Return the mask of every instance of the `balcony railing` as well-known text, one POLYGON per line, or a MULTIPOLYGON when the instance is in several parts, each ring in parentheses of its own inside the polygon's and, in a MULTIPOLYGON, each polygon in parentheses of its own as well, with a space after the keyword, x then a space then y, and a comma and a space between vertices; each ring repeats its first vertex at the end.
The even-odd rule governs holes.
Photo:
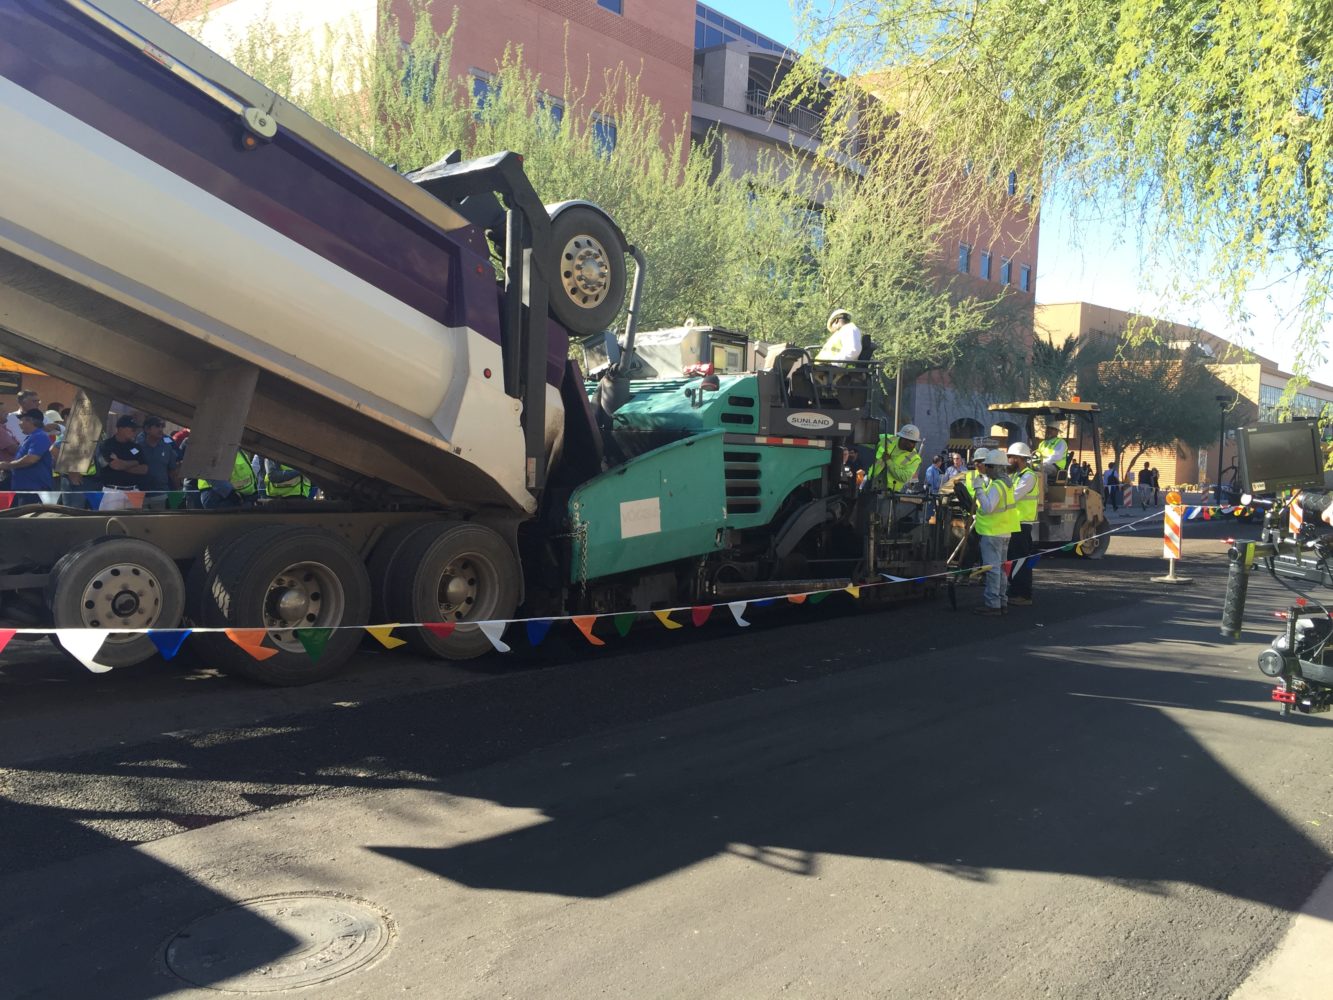
POLYGON ((786 100, 773 97, 770 91, 752 86, 746 93, 746 112, 753 116, 766 118, 778 124, 816 138, 820 134, 825 118, 821 113, 786 100))

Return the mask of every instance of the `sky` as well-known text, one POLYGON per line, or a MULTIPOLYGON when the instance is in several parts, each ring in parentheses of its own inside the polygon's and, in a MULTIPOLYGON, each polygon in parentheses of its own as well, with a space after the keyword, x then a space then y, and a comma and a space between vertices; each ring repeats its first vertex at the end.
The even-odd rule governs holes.
MULTIPOLYGON (((1086 301, 1200 327, 1273 359, 1289 372, 1294 362, 1295 329, 1288 319, 1298 298, 1293 284, 1272 276, 1258 279, 1244 305, 1252 317, 1249 331, 1234 330, 1221 308, 1209 300, 1188 305, 1155 289, 1169 288, 1175 275, 1161 272, 1145 273, 1144 257, 1131 233, 1114 221, 1084 218, 1054 191, 1044 198, 1036 286, 1038 302, 1086 301)), ((781 43, 795 44, 797 31, 789 0, 707 0, 710 6, 781 43)), ((1314 366, 1308 373, 1313 380, 1333 385, 1333 358, 1314 366)))

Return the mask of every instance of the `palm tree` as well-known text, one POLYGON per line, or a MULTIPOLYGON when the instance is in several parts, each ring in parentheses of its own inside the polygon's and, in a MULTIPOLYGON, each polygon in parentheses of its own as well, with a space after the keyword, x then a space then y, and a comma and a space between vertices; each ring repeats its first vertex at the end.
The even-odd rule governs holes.
POLYGON ((1076 389, 1077 376, 1080 363, 1078 338, 1070 337, 1057 346, 1050 338, 1044 339, 1039 334, 1033 338, 1029 379, 1029 396, 1035 400, 1052 400, 1065 398, 1076 389))

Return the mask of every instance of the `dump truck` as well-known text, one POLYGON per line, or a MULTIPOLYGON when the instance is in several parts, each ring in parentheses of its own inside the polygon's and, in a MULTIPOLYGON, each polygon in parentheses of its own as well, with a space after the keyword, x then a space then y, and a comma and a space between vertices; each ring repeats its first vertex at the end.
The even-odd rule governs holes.
POLYGON ((1069 450, 1069 464, 1082 460, 1085 455, 1091 455, 1093 470, 1091 484, 1069 484, 1067 470, 1062 470, 1052 479, 1039 475, 1038 520, 1033 541, 1037 544, 1078 543, 1075 553, 1084 558, 1097 559, 1105 555, 1110 539, 1101 486, 1102 475, 1101 446, 1097 418, 1100 408, 1097 403, 1072 399, 1001 403, 991 404, 988 409, 994 413, 1012 414, 1025 422, 1036 417, 1057 421, 1066 425, 1065 437, 1069 450))
MULTIPOLYGON (((184 475, 227 480, 238 448, 302 469, 321 486, 324 499, 281 498, 244 511, 80 511, 49 504, 0 513, 0 621, 26 626, 107 630, 98 662, 128 666, 156 653, 144 629, 200 627, 190 644, 217 666, 272 684, 303 684, 332 674, 353 654, 365 623, 450 623, 454 628, 404 628, 403 637, 422 653, 463 660, 491 650, 478 622, 692 605, 923 575, 943 561, 948 525, 922 517, 924 499, 861 487, 844 460, 884 431, 869 365, 819 365, 803 350, 699 324, 635 337, 647 261, 605 211, 580 200, 544 205, 512 151, 464 162, 455 154, 407 174, 384 165, 134 0, 0 0, 0 129, 10 137, 0 188, 0 347, 79 387, 59 461, 66 472, 86 468, 114 399, 193 428, 184 475), (233 628, 262 629, 268 656, 258 660, 224 637, 233 628), (317 661, 306 654, 298 628, 333 629, 317 661)), ((927 583, 869 591, 866 597, 916 595, 927 583)))

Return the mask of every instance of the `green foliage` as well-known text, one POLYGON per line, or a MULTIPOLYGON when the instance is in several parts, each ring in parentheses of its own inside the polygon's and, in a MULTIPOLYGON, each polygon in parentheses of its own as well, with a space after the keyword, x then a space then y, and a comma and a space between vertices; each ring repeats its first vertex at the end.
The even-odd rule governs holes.
POLYGON ((229 53, 239 66, 383 160, 405 170, 428 165, 457 147, 465 159, 507 149, 523 153, 526 171, 546 202, 584 198, 605 208, 650 261, 640 325, 646 329, 682 324, 686 318, 736 328, 766 340, 822 343, 827 313, 835 306, 848 308, 890 361, 941 355, 966 331, 986 324, 985 312, 968 302, 956 303, 923 276, 934 233, 901 179, 912 171, 886 172, 872 181, 774 155, 742 177, 732 167, 725 143, 715 137, 697 146, 690 141, 689 121, 665 121, 661 108, 643 95, 634 77, 613 74, 595 88, 573 78, 542 80, 529 69, 520 50, 510 49, 495 67, 484 103, 474 99, 471 79, 448 79, 453 34, 434 31, 424 0, 416 0, 410 43, 400 44, 401 26, 386 14, 375 39, 361 38, 351 23, 311 33, 271 21, 250 24, 229 53), (616 144, 609 154, 593 126, 596 120, 615 121, 616 144), (557 102, 564 111, 557 122, 550 109, 557 102))
POLYGON ((952 202, 964 223, 994 213, 1000 178, 1015 170, 1022 186, 1061 186, 1075 203, 1098 201, 1141 229, 1141 243, 1163 254, 1183 244, 1193 264, 1197 296, 1222 294, 1235 319, 1245 322, 1241 299, 1258 275, 1290 267, 1302 288, 1302 345, 1308 361, 1318 358, 1332 284, 1333 135, 1326 108, 1333 70, 1333 4, 1318 0, 844 0, 832 6, 805 0, 810 80, 822 64, 857 68, 853 88, 867 88, 887 98, 885 114, 910 127, 882 126, 867 155, 898 157, 901 132, 925 136, 921 160, 968 192, 952 202))

